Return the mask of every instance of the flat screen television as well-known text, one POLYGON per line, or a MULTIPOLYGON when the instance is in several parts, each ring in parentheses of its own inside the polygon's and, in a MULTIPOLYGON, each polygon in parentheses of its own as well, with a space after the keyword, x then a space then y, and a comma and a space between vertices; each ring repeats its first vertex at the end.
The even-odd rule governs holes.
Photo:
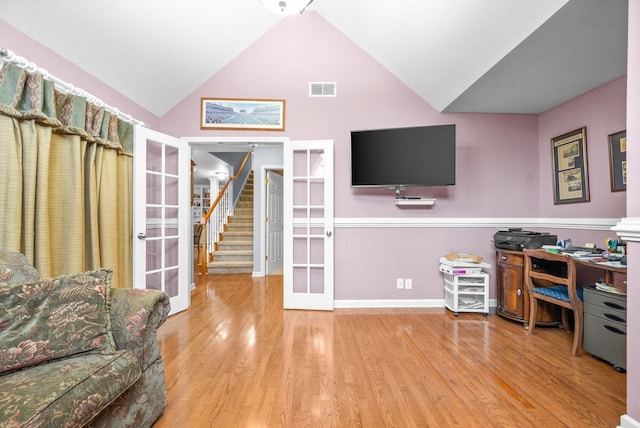
POLYGON ((456 142, 455 125, 437 125, 413 127, 351 131, 351 187, 386 187, 397 188, 412 186, 446 186, 455 184, 456 142))

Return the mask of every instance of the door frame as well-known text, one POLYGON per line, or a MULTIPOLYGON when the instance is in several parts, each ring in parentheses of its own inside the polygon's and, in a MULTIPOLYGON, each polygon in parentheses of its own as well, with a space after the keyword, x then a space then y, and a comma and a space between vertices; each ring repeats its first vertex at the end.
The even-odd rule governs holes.
MULTIPOLYGON (((188 144, 190 154, 192 146, 212 146, 218 149, 222 146, 229 145, 239 145, 244 143, 250 147, 242 149, 245 151, 253 146, 258 147, 262 145, 267 146, 278 147, 282 150, 286 141, 290 141, 288 137, 254 137, 247 135, 248 136, 234 137, 182 137, 180 138, 188 144)), ((266 226, 263 220, 266 215, 266 200, 261 190, 261 195, 259 215, 254 217, 254 270, 252 274, 255 278, 265 276, 265 272, 266 266, 264 258, 265 252, 265 242, 264 235, 266 226), (260 254, 255 253, 256 248, 260 250, 260 254), (256 256, 260 260, 256 264, 256 256), (259 243, 259 246, 255 245, 259 243)), ((190 283, 192 284, 196 283, 191 272, 190 283)), ((191 255, 191 264, 193 264, 193 255, 191 255)))

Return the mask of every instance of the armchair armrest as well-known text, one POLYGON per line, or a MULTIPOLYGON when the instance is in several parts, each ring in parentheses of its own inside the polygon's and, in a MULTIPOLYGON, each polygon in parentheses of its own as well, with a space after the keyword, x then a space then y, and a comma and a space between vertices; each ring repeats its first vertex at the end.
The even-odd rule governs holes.
POLYGON ((170 299, 166 293, 154 290, 134 289, 122 289, 116 288, 112 289, 110 313, 112 330, 117 349, 127 349, 138 359, 143 371, 153 363, 160 358, 160 351, 157 341, 157 329, 164 323, 170 310, 170 299))

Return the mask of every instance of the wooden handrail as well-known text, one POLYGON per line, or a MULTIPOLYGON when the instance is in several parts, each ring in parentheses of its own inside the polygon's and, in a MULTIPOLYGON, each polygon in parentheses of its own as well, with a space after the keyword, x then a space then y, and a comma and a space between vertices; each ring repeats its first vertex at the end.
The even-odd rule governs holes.
POLYGON ((202 250, 200 256, 201 257, 200 264, 200 270, 201 274, 207 273, 207 261, 208 257, 207 250, 207 224, 212 214, 231 182, 239 177, 252 152, 248 151, 245 156, 237 172, 234 176, 230 176, 223 187, 219 192, 214 202, 212 203, 207 212, 203 217, 201 221, 203 225, 203 230, 202 232, 204 237, 202 245, 202 250))

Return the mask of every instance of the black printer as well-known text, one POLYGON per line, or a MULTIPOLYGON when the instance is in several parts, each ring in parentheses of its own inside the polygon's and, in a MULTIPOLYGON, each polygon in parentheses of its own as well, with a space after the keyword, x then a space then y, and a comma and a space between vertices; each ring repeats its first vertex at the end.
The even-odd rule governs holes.
POLYGON ((496 249, 503 249, 516 251, 520 251, 524 249, 535 249, 540 248, 544 245, 557 245, 557 235, 554 235, 547 233, 521 230, 521 228, 508 228, 510 229, 497 231, 494 235, 494 244, 496 249))

